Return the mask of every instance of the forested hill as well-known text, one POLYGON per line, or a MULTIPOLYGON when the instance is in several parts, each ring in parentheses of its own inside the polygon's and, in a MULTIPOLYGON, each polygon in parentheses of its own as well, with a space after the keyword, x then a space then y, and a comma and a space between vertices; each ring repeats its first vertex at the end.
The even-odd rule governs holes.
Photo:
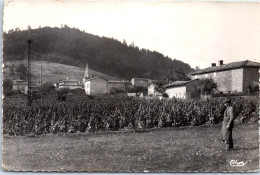
MULTIPOLYGON (((62 28, 53 28, 47 27, 36 29, 31 29, 29 35, 32 40, 33 38, 32 51, 32 58, 38 60, 42 59, 48 61, 56 62, 74 66, 85 67, 87 62, 92 69, 109 75, 129 79, 133 77, 139 77, 157 79, 164 77, 172 70, 180 70, 185 73, 189 73, 193 70, 189 65, 178 60, 173 60, 157 52, 144 49, 140 49, 136 46, 120 42, 114 39, 92 35, 74 28, 66 27, 62 28)), ((26 58, 27 48, 28 31, 22 31, 18 29, 11 30, 4 34, 4 41, 3 56, 4 60, 17 60, 26 58)))

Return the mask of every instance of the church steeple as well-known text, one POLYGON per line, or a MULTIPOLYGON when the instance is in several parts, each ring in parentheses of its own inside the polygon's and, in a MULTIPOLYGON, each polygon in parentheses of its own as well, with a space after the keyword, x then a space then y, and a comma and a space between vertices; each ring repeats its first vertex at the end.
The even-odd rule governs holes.
POLYGON ((84 78, 89 78, 89 72, 88 63, 86 63, 85 74, 84 73, 84 78))

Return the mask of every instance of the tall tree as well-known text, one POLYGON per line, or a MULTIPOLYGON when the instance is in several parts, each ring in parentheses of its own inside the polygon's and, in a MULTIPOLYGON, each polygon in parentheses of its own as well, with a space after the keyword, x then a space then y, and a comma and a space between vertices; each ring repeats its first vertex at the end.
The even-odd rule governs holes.
POLYGON ((217 86, 217 83, 211 78, 206 78, 204 79, 200 79, 197 84, 197 87, 196 87, 198 91, 203 93, 204 95, 205 93, 208 94, 212 93, 216 90, 217 86))

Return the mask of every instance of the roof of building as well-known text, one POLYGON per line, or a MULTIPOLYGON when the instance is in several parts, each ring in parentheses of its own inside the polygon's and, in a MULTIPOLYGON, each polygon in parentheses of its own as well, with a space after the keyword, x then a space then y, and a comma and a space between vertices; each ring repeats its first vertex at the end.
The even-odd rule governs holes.
POLYGON ((120 80, 109 80, 108 83, 132 83, 130 81, 120 80))
POLYGON ((59 86, 59 87, 64 86, 83 86, 83 84, 75 84, 77 85, 73 84, 62 84, 60 85, 59 86))
POLYGON ((102 80, 109 81, 105 78, 101 77, 93 77, 91 78, 85 79, 85 81, 91 81, 95 79, 99 79, 97 78, 102 79, 104 79, 102 80))
POLYGON ((96 76, 95 74, 88 77, 86 76, 84 76, 83 79, 87 79, 85 80, 94 78, 99 77, 103 78, 103 79, 108 81, 109 80, 122 80, 122 79, 117 77, 113 77, 108 75, 102 74, 104 75, 97 74, 96 76))
POLYGON ((144 80, 149 81, 149 79, 145 78, 132 78, 132 80, 144 80))
POLYGON ((69 82, 67 83, 72 82, 80 82, 77 80, 63 80, 59 82, 69 82))
POLYGON ((219 71, 228 70, 237 68, 246 67, 256 67, 260 68, 260 63, 255 62, 247 60, 245 61, 235 62, 227 64, 222 65, 220 66, 210 67, 200 70, 196 71, 190 74, 193 75, 202 74, 207 73, 219 71))
POLYGON ((170 84, 165 86, 167 88, 179 86, 183 86, 187 85, 187 84, 192 82, 195 81, 200 80, 198 79, 193 79, 195 80, 183 81, 176 81, 170 84))
POLYGON ((15 79, 17 80, 13 80, 13 82, 27 82, 27 80, 15 79))
POLYGON ((13 84, 15 85, 19 85, 17 84, 22 85, 24 84, 24 85, 28 84, 28 81, 27 80, 23 80, 17 79, 19 80, 13 80, 13 84))

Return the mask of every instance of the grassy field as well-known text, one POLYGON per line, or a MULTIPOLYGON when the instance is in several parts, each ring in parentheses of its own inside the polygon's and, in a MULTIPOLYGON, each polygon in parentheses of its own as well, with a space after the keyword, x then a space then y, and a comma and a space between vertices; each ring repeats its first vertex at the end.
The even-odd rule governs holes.
MULTIPOLYGON (((59 80, 66 80, 67 77, 69 80, 73 80, 82 81, 85 72, 85 68, 83 68, 72 66, 56 63, 46 61, 42 61, 42 81, 45 82, 51 82, 53 83, 58 81, 59 80)), ((32 70, 31 70, 33 77, 32 76, 32 81, 36 82, 40 81, 41 61, 33 61, 32 60, 31 65, 32 70)), ((19 61, 6 61, 5 64, 8 65, 13 65, 18 66, 19 64, 23 64, 27 67, 27 63, 26 60, 21 60, 19 61)), ((102 76, 108 79, 112 79, 113 77, 104 74, 100 72, 95 71, 89 68, 89 72, 94 75, 97 76, 102 76)), ((7 75, 3 75, 7 77, 9 76, 7 75)))
POLYGON ((253 171, 259 169, 259 155, 258 124, 247 124, 243 125, 236 125, 234 129, 234 150, 230 152, 225 151, 225 145, 221 142, 219 137, 220 131, 220 125, 209 126, 205 125, 195 127, 175 128, 154 129, 138 131, 100 132, 94 133, 84 133, 30 136, 15 136, 3 135, 3 142, 2 156, 3 160, 3 168, 8 170, 41 171, 79 171, 100 172, 104 171, 111 172, 166 172, 223 171, 234 171, 238 172, 245 171, 253 171), (248 163, 244 167, 234 167, 229 164, 231 160, 243 161, 248 163))

